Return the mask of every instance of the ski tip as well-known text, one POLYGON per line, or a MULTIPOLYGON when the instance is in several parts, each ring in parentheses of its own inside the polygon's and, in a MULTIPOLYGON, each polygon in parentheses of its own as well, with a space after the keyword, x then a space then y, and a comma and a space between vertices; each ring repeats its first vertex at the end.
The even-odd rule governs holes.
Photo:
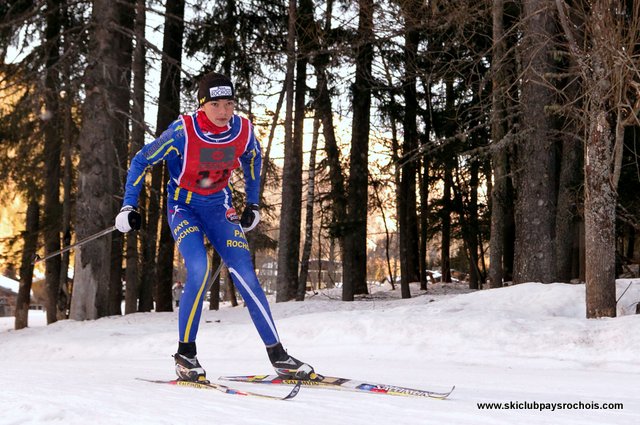
POLYGON ((448 398, 455 389, 456 388, 454 384, 448 392, 438 393, 432 393, 428 396, 431 398, 443 400, 448 398))

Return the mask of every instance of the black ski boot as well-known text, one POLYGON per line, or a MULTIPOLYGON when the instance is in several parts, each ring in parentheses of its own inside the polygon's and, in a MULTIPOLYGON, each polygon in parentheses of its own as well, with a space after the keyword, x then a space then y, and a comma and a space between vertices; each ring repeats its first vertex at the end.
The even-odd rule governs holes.
POLYGON ((280 342, 274 346, 266 348, 270 360, 276 372, 282 379, 312 380, 319 378, 312 366, 297 359, 287 354, 287 353, 280 342))
POLYGON ((202 367, 197 359, 196 355, 195 342, 191 343, 179 343, 178 353, 173 356, 175 361, 176 374, 180 380, 195 382, 208 382, 205 371, 202 367))

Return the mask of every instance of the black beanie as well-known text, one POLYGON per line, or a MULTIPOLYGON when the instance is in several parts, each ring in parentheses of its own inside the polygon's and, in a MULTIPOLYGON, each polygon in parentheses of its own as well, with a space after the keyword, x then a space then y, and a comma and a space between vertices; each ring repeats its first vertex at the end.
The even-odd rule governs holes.
POLYGON ((233 84, 229 78, 222 74, 214 72, 212 72, 205 75, 201 78, 199 83, 198 98, 199 105, 201 106, 210 101, 222 99, 234 99, 235 93, 233 84))

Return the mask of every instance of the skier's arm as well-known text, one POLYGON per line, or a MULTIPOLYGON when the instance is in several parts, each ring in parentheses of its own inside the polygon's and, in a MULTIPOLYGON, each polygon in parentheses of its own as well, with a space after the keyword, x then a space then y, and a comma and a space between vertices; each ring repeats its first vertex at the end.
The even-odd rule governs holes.
POLYGON ((252 125, 251 127, 250 138, 244 153, 240 158, 244 175, 247 203, 241 217, 241 224, 245 231, 250 231, 260 222, 259 201, 261 161, 261 152, 259 143, 255 137, 252 125))
POLYGON ((145 145, 140 151, 138 151, 132 160, 128 171, 123 202, 123 206, 130 206, 137 208, 139 195, 144 183, 144 178, 148 170, 159 162, 181 156, 184 145, 184 134, 183 125, 181 120, 176 120, 154 141, 145 145))
POLYGON ((262 159, 260 145, 253 132, 253 127, 251 127, 251 132, 249 142, 244 153, 240 158, 243 170, 245 185, 245 190, 247 198, 247 204, 252 204, 259 205, 260 176, 262 159))

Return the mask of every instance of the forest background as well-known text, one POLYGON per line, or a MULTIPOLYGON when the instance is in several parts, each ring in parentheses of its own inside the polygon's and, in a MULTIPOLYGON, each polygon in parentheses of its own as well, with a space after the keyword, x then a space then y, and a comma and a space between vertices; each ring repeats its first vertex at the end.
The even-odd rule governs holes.
MULTIPOLYGON (((262 279, 272 273, 277 301, 304 300, 311 263, 316 274, 325 266, 328 285, 341 285, 343 301, 354 301, 375 281, 398 285, 403 298, 410 297, 410 283, 418 282, 425 291, 436 267, 442 281, 450 281, 452 268, 461 272, 472 290, 525 282, 586 282, 586 317, 616 316, 615 278, 638 263, 637 237, 640 176, 637 154, 640 101, 640 6, 631 0, 530 0, 248 1, 56 0, 10 0, 0 3, 0 150, 0 174, 4 203, 3 273, 20 279, 15 328, 26 327, 36 252, 48 254, 111 227, 121 204, 128 160, 181 114, 195 110, 195 89, 199 76, 213 70, 230 75, 236 84, 239 112, 254 120, 263 149, 261 203, 264 219, 248 236, 262 279)), ((123 235, 115 231, 43 262, 48 323, 67 318, 80 320, 140 311, 171 311, 171 285, 183 273, 164 214, 167 173, 158 165, 149 173, 141 199, 142 231, 123 235)), ((211 287, 211 308, 217 308, 222 284, 216 279, 211 287)), ((236 208, 243 208, 241 177, 235 176, 236 208)), ((224 296, 236 303, 232 285, 222 285, 224 296)))

